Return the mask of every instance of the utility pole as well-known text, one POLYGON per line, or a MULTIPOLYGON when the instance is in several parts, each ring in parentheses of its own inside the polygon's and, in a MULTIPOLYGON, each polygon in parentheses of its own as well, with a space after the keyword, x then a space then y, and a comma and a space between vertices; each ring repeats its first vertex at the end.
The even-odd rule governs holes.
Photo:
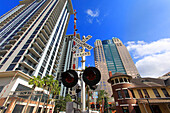
MULTIPOLYGON (((81 79, 82 85, 81 83, 82 95, 82 110, 85 111, 86 109, 85 110, 86 106, 86 100, 85 87, 85 81, 84 83, 83 79, 81 79)), ((81 59, 82 65, 82 70, 85 70, 85 56, 82 56, 82 61, 81 59)), ((85 52, 85 48, 83 47, 82 46, 83 52, 84 53, 85 52)))

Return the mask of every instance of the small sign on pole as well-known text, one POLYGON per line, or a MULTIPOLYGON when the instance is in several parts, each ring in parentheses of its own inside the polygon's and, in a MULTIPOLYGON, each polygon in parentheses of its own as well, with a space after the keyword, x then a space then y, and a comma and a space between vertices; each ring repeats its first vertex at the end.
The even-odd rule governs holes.
POLYGON ((86 56, 90 56, 91 55, 90 50, 89 52, 85 52, 77 53, 73 54, 73 57, 79 57, 86 56))

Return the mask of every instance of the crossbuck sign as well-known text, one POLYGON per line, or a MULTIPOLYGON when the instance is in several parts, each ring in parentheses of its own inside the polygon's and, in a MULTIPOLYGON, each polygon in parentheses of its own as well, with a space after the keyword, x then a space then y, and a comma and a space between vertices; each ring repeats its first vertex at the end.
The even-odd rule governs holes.
POLYGON ((84 47, 89 50, 91 50, 93 47, 86 43, 84 42, 86 42, 93 36, 88 35, 88 36, 81 41, 81 40, 77 38, 73 38, 73 41, 77 42, 76 43, 76 44, 72 49, 72 51, 76 51, 80 46, 84 47))

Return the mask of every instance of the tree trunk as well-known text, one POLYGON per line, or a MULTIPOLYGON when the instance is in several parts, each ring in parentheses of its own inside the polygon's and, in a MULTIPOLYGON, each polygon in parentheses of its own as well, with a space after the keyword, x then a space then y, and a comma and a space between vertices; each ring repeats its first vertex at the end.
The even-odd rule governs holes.
POLYGON ((33 90, 32 90, 30 95, 27 101, 27 103, 25 107, 23 109, 22 113, 26 113, 28 108, 28 106, 30 102, 32 96, 35 88, 35 86, 33 86, 33 90))
POLYGON ((39 108, 39 106, 41 102, 43 94, 42 94, 38 103, 38 105, 36 109, 36 112, 34 113, 37 113, 39 108))
POLYGON ((89 89, 88 92, 88 111, 90 108, 89 97, 89 89))
POLYGON ((47 99, 46 110, 45 108, 45 113, 47 113, 47 107, 49 104, 48 103, 51 91, 50 87, 49 89, 49 94, 47 99))

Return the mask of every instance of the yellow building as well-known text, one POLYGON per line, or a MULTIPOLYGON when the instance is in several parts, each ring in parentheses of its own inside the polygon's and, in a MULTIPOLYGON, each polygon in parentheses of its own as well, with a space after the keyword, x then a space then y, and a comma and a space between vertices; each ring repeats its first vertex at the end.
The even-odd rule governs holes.
POLYGON ((137 101, 137 103, 142 113, 170 113, 170 95, 169 83, 170 83, 169 79, 165 80, 153 78, 139 78, 137 79, 133 79, 131 80, 132 86, 129 88, 132 93, 134 99, 135 98, 137 101))
POLYGON ((116 110, 117 113, 170 113, 170 78, 166 79, 167 80, 156 78, 132 78, 131 76, 120 73, 115 73, 114 75, 110 74, 109 73, 110 77, 108 81, 112 86, 113 95, 115 100, 116 110))

